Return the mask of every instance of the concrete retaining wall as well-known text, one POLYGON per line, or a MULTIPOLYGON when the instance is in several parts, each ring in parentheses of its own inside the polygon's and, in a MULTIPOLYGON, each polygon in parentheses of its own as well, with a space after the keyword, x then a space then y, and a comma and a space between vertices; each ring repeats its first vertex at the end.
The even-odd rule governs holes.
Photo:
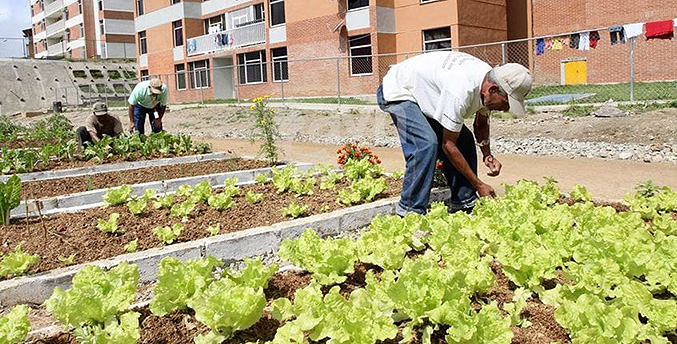
MULTIPOLYGON (((108 268, 112 268, 124 260, 139 265, 140 283, 155 281, 160 259, 169 256, 176 257, 184 260, 212 255, 227 262, 255 256, 271 250, 277 250, 283 238, 298 238, 306 227, 314 228, 321 236, 332 236, 339 233, 367 226, 373 217, 379 214, 394 214, 397 197, 382 200, 296 220, 216 236, 120 256, 104 260, 88 263, 108 268)), ((32 276, 20 277, 0 282, 0 306, 6 307, 26 303, 39 304, 48 299, 55 287, 68 288, 71 284, 72 278, 85 264, 58 269, 32 276)), ((431 201, 446 200, 449 196, 449 190, 432 190, 431 201)))

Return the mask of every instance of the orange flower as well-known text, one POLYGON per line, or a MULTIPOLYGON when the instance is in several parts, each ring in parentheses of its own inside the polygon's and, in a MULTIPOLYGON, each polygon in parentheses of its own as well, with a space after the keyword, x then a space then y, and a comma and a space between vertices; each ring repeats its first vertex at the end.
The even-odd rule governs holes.
POLYGON ((379 159, 376 160, 378 164, 381 164, 381 160, 379 159))

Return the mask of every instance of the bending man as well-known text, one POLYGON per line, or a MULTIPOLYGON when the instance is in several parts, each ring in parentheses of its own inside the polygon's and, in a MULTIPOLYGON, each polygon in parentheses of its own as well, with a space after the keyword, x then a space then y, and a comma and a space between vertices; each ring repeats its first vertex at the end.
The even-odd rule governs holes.
POLYGON ((138 83, 133 90, 128 100, 129 108, 130 132, 134 132, 135 130, 141 134, 145 134, 145 121, 147 115, 150 126, 153 133, 158 133, 162 131, 162 119, 166 109, 168 90, 167 86, 162 83, 159 79, 153 79, 138 83))
POLYGON ((107 135, 113 137, 121 135, 123 132, 122 124, 118 116, 110 114, 105 103, 101 102, 97 102, 93 105, 92 114, 88 115, 85 121, 85 125, 78 128, 77 127, 76 134, 79 146, 82 147, 86 143, 92 143, 100 141, 103 137, 103 135, 107 135))
POLYGON ((437 158, 442 161, 442 168, 451 191, 451 211, 471 211, 478 196, 495 196, 495 190, 477 177, 477 154, 474 141, 480 146, 484 163, 489 169, 488 176, 499 176, 502 165, 491 153, 489 142, 489 116, 491 110, 510 111, 516 114, 525 114, 524 98, 531 89, 534 80, 526 68, 518 64, 508 64, 493 68, 486 63, 468 54, 456 52, 430 52, 408 59, 392 67, 386 75, 377 92, 377 100, 381 109, 390 114, 397 128, 406 162, 406 167, 401 198, 397 205, 397 213, 403 217, 407 212, 426 213, 437 158), (474 115, 474 136, 464 123, 464 119, 474 115))

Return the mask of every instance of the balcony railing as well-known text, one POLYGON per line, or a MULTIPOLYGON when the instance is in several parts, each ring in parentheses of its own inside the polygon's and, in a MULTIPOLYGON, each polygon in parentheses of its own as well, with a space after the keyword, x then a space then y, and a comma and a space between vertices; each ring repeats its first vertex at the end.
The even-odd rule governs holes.
POLYGON ((47 34, 47 36, 49 36, 61 30, 65 30, 65 19, 62 19, 52 24, 47 26, 46 30, 47 34))
POLYGON ((57 0, 45 6, 45 8, 44 13, 45 11, 45 16, 48 16, 58 11, 63 9, 64 5, 63 0, 57 0))
POLYGON ((233 29, 220 32, 187 39, 187 55, 191 56, 221 51, 226 51, 249 45, 262 44, 266 42, 266 35, 265 22, 260 22, 253 24, 244 26, 233 29))
POLYGON ((48 54, 49 56, 62 55, 64 54, 66 46, 66 42, 61 42, 48 46, 48 54))

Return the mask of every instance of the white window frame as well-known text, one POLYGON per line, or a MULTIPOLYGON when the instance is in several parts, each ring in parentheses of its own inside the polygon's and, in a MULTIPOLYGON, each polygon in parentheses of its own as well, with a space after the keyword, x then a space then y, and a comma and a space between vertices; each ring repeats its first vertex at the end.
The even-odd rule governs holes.
POLYGON ((279 48, 271 48, 270 53, 272 66, 273 70, 272 71, 273 83, 288 82, 289 80, 288 55, 288 47, 277 47, 279 48), (280 79, 277 79, 275 74, 277 69, 276 66, 276 62, 281 62, 281 64, 286 64, 287 68, 287 77, 285 80, 283 70, 280 70, 281 76, 280 74, 280 79), (287 50, 287 54, 283 56, 273 56, 273 50, 281 49, 286 48, 287 50))
POLYGON ((99 20, 99 22, 100 34, 103 35, 105 34, 105 24, 104 19, 103 19, 99 20))
POLYGON ((182 64, 176 64, 175 67, 175 75, 176 89, 179 91, 186 90, 188 87, 188 82, 186 78, 186 73, 187 75, 185 64, 181 63, 182 64), (179 87, 180 84, 179 79, 180 76, 183 77, 183 81, 184 87, 182 88, 179 87), (177 67, 180 66, 184 69, 178 71, 177 67))
POLYGON ((143 0, 135 0, 137 13, 138 16, 146 14, 145 13, 144 3, 143 0))
POLYGON ((420 0, 420 3, 423 4, 434 2, 441 1, 443 0, 420 0))
POLYGON ((84 39, 85 36, 84 31, 84 23, 80 23, 79 26, 80 39, 84 39))
POLYGON ((426 45, 432 43, 436 43, 448 41, 449 43, 449 48, 447 49, 451 49, 452 45, 451 28, 449 27, 437 27, 439 28, 434 28, 423 30, 422 31, 423 50, 424 52, 429 51, 438 51, 442 49, 430 49, 430 50, 426 48, 426 45), (431 41, 426 41, 426 31, 440 30, 441 29, 449 29, 449 36, 448 38, 429 40, 431 41))
POLYGON ((141 81, 145 81, 150 79, 150 77, 148 69, 144 69, 140 71, 140 79, 141 81))
POLYGON ((137 33, 138 38, 139 42, 139 53, 140 55, 147 54, 148 50, 147 45, 147 33, 145 30, 137 33), (141 37, 140 33, 144 33, 143 38, 141 37), (142 51, 144 47, 145 47, 145 51, 142 51), (142 41, 143 39, 143 43, 142 45, 142 41))
POLYGON ((373 75, 373 52, 371 40, 371 34, 366 34, 364 35, 360 35, 352 37, 349 37, 348 42, 349 53, 350 59, 349 61, 350 73, 351 76, 366 76, 373 75), (365 73, 353 73, 353 58, 362 58, 363 57, 367 57, 371 58, 371 62, 372 64, 371 68, 371 72, 365 73), (370 45, 351 46, 350 44, 351 40, 356 40, 363 37, 368 35, 370 39, 370 45), (352 52, 355 49, 367 48, 365 47, 369 47, 371 52, 369 55, 358 55, 354 56, 352 52))
POLYGON ((247 53, 237 54, 243 56, 244 63, 240 65, 239 56, 238 59, 238 68, 244 68, 244 81, 243 83, 240 77, 239 70, 238 71, 238 78, 241 85, 251 85, 267 83, 267 72, 266 65, 267 61, 264 61, 265 54, 265 50, 258 51, 253 51, 248 53, 253 53, 258 52, 259 56, 257 59, 247 60, 247 53), (258 63, 261 74, 261 81, 249 82, 247 74, 247 67, 251 65, 255 65, 258 63))
POLYGON ((284 0, 270 0, 269 5, 269 10, 270 16, 269 14, 270 20, 270 27, 278 27, 286 24, 286 4, 284 4, 284 0), (273 25, 272 21, 273 21, 274 16, 273 15, 273 10, 272 8, 273 4, 279 3, 283 3, 283 5, 284 17, 285 17, 283 22, 273 25))
POLYGON ((172 21, 173 37, 173 39, 174 47, 181 47, 184 45, 183 40, 184 42, 183 24, 182 20, 172 21), (181 42, 177 42, 177 31, 181 30, 181 42), (179 27, 175 27, 174 24, 178 22, 180 25, 179 27))
POLYGON ((205 89, 210 87, 209 62, 209 60, 201 60, 195 61, 188 62, 189 66, 189 85, 191 89, 205 89), (206 85, 202 85, 202 79, 195 77, 199 75, 205 75, 206 85), (198 63, 204 63, 204 66, 198 67, 196 69, 195 65, 198 63), (200 84, 198 87, 198 79, 200 84))

